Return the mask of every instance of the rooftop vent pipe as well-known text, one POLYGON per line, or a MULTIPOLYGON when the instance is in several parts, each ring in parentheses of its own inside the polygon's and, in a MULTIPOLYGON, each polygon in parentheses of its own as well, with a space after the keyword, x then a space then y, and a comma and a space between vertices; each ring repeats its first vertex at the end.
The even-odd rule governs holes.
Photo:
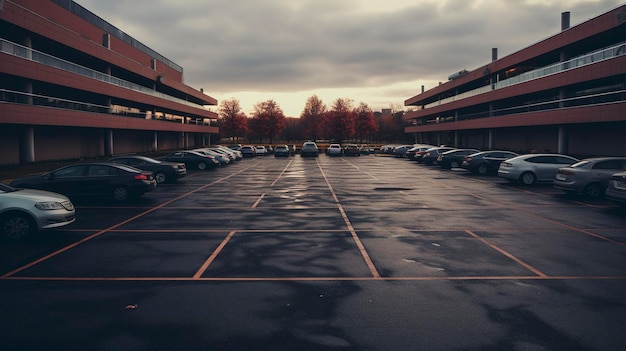
POLYGON ((561 29, 562 31, 570 28, 570 12, 563 12, 561 15, 561 29))

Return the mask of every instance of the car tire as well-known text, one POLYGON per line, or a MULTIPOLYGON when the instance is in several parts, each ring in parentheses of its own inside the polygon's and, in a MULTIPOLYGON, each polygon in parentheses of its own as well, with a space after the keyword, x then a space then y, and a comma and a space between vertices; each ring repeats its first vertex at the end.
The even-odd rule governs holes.
POLYGON ((113 189, 112 194, 113 199, 117 202, 122 202, 127 201, 129 197, 129 193, 127 188, 123 186, 118 186, 113 189))
POLYGON ((18 212, 10 212, 0 216, 0 226, 3 238, 14 240, 18 240, 26 238, 36 232, 36 225, 33 219, 26 214, 18 212))
POLYGON ((200 170, 205 170, 207 168, 207 164, 204 162, 200 162, 197 164, 197 168, 200 170))
POLYGON ((164 183, 168 181, 167 177, 163 172, 159 172, 155 174, 154 177, 157 183, 160 184, 164 183))
POLYGON ((601 184, 597 183, 592 183, 590 184, 589 184, 585 187, 583 192, 586 197, 594 199, 602 197, 604 193, 604 189, 601 184))
POLYGON ((519 179, 522 184, 525 185, 531 185, 535 183, 536 181, 536 176, 531 172, 524 172, 520 177, 519 179))
POLYGON ((477 173, 482 175, 486 175, 488 172, 488 168, 487 164, 480 164, 477 168, 477 173))

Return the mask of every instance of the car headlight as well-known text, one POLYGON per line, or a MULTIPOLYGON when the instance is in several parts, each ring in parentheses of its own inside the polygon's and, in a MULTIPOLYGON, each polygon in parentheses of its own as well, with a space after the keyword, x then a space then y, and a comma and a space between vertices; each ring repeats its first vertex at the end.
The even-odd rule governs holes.
POLYGON ((61 203, 57 202, 39 202, 35 204, 35 207, 40 210, 54 210, 63 209, 64 207, 61 203))

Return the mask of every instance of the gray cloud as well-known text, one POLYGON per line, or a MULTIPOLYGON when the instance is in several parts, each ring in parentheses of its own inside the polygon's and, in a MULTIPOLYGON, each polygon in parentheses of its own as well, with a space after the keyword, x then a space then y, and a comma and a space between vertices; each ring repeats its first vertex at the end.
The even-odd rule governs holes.
MULTIPOLYGON (((203 87, 207 92, 268 91, 285 92, 329 88, 382 86, 415 80, 444 81, 450 73, 463 69, 475 69, 491 60, 491 48, 497 47, 502 57, 559 32, 561 11, 571 11, 574 25, 619 5, 620 1, 608 0, 553 1, 545 2, 525 0, 470 1, 442 0, 387 0, 380 11, 363 11, 367 6, 382 2, 343 0, 274 0, 252 1, 211 0, 165 1, 79 0, 77 2, 132 36, 184 67, 186 83, 194 87, 203 87)), ((417 90, 400 98, 399 102, 416 94, 417 90)))

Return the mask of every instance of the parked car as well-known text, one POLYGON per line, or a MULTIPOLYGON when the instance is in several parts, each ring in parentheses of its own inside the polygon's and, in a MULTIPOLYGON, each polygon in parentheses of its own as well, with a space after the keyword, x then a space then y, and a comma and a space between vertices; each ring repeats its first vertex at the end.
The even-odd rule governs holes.
POLYGON ((235 155, 235 160, 240 160, 244 157, 243 156, 240 150, 235 150, 223 145, 217 145, 212 147, 216 149, 217 150, 222 150, 225 152, 230 153, 235 155))
POLYGON ((285 145, 277 145, 274 149, 274 157, 290 157, 291 153, 289 146, 285 145))
POLYGON ((518 156, 518 154, 510 151, 492 150, 494 151, 485 151, 472 154, 465 157, 461 165, 462 168, 466 169, 475 174, 482 174, 495 173, 499 170, 500 163, 510 158, 518 156))
POLYGON ((610 179, 605 192, 605 196, 607 199, 615 202, 621 206, 626 206, 626 172, 620 172, 612 175, 610 179))
POLYGON ((218 146, 209 146, 204 148, 212 151, 229 159, 231 163, 235 161, 239 160, 243 157, 239 156, 238 155, 239 151, 229 149, 229 148, 218 146))
POLYGON ((359 150, 361 154, 367 155, 375 153, 375 149, 373 146, 369 146, 365 144, 363 144, 359 146, 359 150))
POLYGON ((160 160, 172 162, 180 162, 185 163, 187 169, 196 169, 200 170, 213 169, 220 165, 218 160, 214 157, 210 155, 200 153, 195 151, 189 150, 179 151, 174 152, 167 156, 160 158, 160 160))
POLYGON ((573 164, 580 160, 566 155, 556 154, 527 154, 511 158, 501 163, 498 170, 498 176, 512 182, 519 182, 525 185, 531 185, 537 182, 552 182, 559 168, 573 164))
POLYGON ((428 145, 424 144, 425 145, 418 145, 411 148, 405 153, 405 157, 413 161, 417 160, 418 157, 421 158, 424 152, 429 149, 434 147, 436 147, 432 145, 428 145))
POLYGON ((449 150, 442 153, 438 156, 437 162, 442 169, 446 169, 459 168, 464 160, 465 156, 476 153, 480 152, 480 150, 474 149, 452 149, 454 150, 449 150))
POLYGON ((330 144, 327 149, 325 153, 329 156, 340 156, 344 153, 340 144, 330 144))
POLYGON ((395 148, 399 145, 392 144, 388 144, 390 145, 385 145, 381 146, 378 152, 384 154, 392 154, 394 149, 395 148))
POLYGON ((314 157, 318 157, 319 155, 319 150, 317 144, 314 142, 304 142, 300 152, 302 158, 303 157, 310 156, 314 157))
POLYGON ((207 148, 198 148, 198 149, 191 150, 193 151, 204 155, 210 156, 214 158, 218 161, 219 165, 224 166, 229 165, 231 161, 230 155, 228 155, 222 154, 207 148))
POLYGON ((425 151, 422 156, 421 163, 427 164, 430 165, 438 165, 438 159, 440 154, 447 151, 453 150, 455 148, 449 147, 435 147, 425 150, 425 151))
POLYGON ((2 183, 0 183, 0 228, 2 237, 14 240, 22 239, 41 230, 59 227, 67 225, 75 221, 75 209, 73 204, 66 196, 52 192, 30 189, 18 189, 2 183))
POLYGON ((242 147, 241 145, 241 150, 243 158, 251 158, 256 157, 256 149, 254 146, 250 145, 243 145, 242 147))
POLYGON ((414 147, 414 145, 401 145, 394 147, 391 152, 394 157, 401 158, 405 156, 406 152, 410 149, 414 147))
POLYGON ((626 170, 626 157, 602 157, 600 158, 588 158, 567 167, 559 168, 553 181, 553 186, 556 188, 572 194, 582 194, 591 198, 598 198, 603 196, 608 185, 610 178, 615 174, 626 170))
POLYGON ((343 154, 346 156, 360 156, 361 154, 361 152, 357 144, 347 144, 343 149, 343 154))
POLYGON ((262 145, 259 145, 255 146, 256 151, 256 155, 259 156, 266 156, 268 155, 268 151, 266 147, 262 145))
POLYGON ((186 164, 179 162, 172 162, 157 160, 149 157, 136 155, 129 155, 125 156, 120 156, 109 159, 108 162, 113 162, 130 166, 140 169, 152 172, 153 176, 158 183, 172 182, 187 175, 186 164))
POLYGON ((116 201, 122 202, 134 197, 138 197, 156 188, 157 184, 151 172, 142 170, 126 165, 111 162, 109 163, 82 163, 59 168, 48 173, 15 178, 10 185, 17 188, 26 188, 44 190, 62 194, 70 198, 83 197, 98 197, 111 198, 116 201))

